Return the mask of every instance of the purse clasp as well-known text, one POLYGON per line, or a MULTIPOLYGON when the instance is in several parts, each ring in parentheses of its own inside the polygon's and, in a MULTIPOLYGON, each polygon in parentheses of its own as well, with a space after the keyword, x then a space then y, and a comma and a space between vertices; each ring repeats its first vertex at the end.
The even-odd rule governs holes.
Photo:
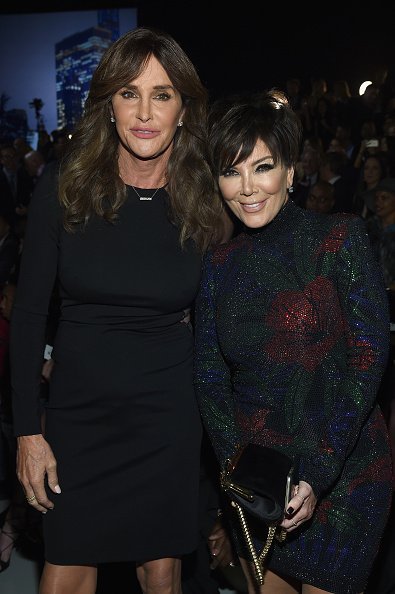
POLYGON ((243 498, 248 501, 254 501, 254 493, 246 488, 232 482, 230 477, 232 472, 234 468, 234 465, 230 459, 228 459, 225 466, 224 470, 222 470, 220 479, 222 488, 226 491, 231 491, 237 494, 243 498))

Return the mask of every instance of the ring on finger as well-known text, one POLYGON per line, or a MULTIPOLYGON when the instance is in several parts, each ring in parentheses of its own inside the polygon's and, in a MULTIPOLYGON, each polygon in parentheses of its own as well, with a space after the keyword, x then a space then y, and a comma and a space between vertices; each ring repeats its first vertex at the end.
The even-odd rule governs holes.
POLYGON ((295 521, 293 521, 293 524, 296 528, 298 525, 299 524, 295 521))
POLYGON ((26 501, 29 503, 32 503, 35 499, 36 501, 36 496, 34 495, 30 496, 32 497, 26 497, 26 501))

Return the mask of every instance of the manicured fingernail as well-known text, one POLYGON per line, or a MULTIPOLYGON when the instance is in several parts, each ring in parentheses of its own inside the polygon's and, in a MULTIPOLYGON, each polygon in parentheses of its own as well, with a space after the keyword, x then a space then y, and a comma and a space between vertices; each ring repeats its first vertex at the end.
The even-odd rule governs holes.
POLYGON ((61 493, 61 490, 59 485, 57 485, 54 487, 54 491, 59 494, 61 493))
POLYGON ((290 507, 287 508, 286 512, 288 515, 292 515, 294 512, 294 508, 290 506, 290 507))

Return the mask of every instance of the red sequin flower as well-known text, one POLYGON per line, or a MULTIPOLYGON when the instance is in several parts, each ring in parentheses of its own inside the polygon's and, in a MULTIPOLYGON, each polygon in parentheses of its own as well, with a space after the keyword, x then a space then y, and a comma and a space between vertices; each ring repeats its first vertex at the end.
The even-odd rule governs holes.
POLYGON ((308 371, 314 371, 344 332, 343 319, 334 285, 329 279, 321 276, 316 278, 301 291, 286 290, 278 293, 272 303, 266 319, 268 325, 273 331, 273 335, 265 349, 273 361, 288 363, 296 362, 300 364, 308 371))

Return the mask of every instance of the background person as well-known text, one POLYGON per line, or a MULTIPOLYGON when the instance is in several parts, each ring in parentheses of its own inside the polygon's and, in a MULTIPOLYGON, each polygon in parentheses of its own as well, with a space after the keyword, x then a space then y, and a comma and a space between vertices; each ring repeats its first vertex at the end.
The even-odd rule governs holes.
POLYGON ((375 214, 366 220, 366 225, 369 236, 371 240, 374 252, 383 271, 385 286, 395 292, 395 178, 386 177, 379 182, 372 191, 372 195, 371 200, 373 204, 375 214))
POLYGON ((360 178, 357 184, 353 200, 353 208, 354 212, 366 220, 374 214, 374 189, 383 178, 388 177, 388 165, 384 154, 376 154, 367 156, 360 170, 360 178))
MULTIPOLYGON (((242 98, 232 104, 214 104, 209 121, 209 140, 212 168, 225 202, 244 225, 244 232, 206 255, 195 320, 196 345, 195 382, 202 415, 221 467, 248 441, 272 447, 290 456, 298 469, 297 483, 281 526, 289 533, 284 545, 276 542, 268 554, 265 581, 259 593, 304 594, 338 592, 354 594, 363 592, 389 515, 392 486, 388 431, 376 398, 389 353, 389 320, 387 296, 378 263, 373 255, 363 221, 357 216, 338 214, 318 217, 287 198, 300 148, 300 122, 279 91, 270 91, 255 98, 242 98)), ((250 575, 247 552, 232 507, 227 511, 234 526, 236 546, 249 583, 249 594, 258 591, 250 575)), ((256 531, 254 541, 260 552, 264 544, 256 531)))
POLYGON ((2 288, 8 280, 12 273, 13 273, 17 270, 20 253, 20 241, 14 232, 11 226, 11 216, 6 212, 2 212, 0 211, 0 293, 2 288))
POLYGON ((193 334, 183 321, 196 296, 200 279, 202 254, 215 239, 224 208, 214 192, 213 179, 206 160, 205 126, 207 94, 189 58, 171 36, 146 28, 136 28, 109 46, 92 78, 84 114, 71 139, 57 175, 57 164, 48 165, 40 178, 31 203, 11 329, 11 353, 15 433, 18 437, 18 475, 30 504, 44 514, 45 562, 39 594, 95 594, 98 563, 128 561, 134 563, 142 590, 147 594, 181 594, 181 557, 196 548, 198 539, 198 492, 202 427, 193 387, 192 366, 193 334), (45 414, 45 436, 42 432, 37 406, 48 309, 54 285, 58 278, 61 306, 52 357, 53 365, 45 414))
POLYGON ((327 214, 332 213, 335 205, 335 199, 334 186, 327 181, 319 180, 310 188, 307 198, 305 208, 319 213, 323 213, 327 214))
POLYGON ((7 143, 0 147, 0 208, 7 216, 10 222, 12 228, 19 237, 23 235, 26 223, 26 218, 29 204, 34 186, 34 182, 30 177, 26 170, 18 152, 13 144, 7 143))

